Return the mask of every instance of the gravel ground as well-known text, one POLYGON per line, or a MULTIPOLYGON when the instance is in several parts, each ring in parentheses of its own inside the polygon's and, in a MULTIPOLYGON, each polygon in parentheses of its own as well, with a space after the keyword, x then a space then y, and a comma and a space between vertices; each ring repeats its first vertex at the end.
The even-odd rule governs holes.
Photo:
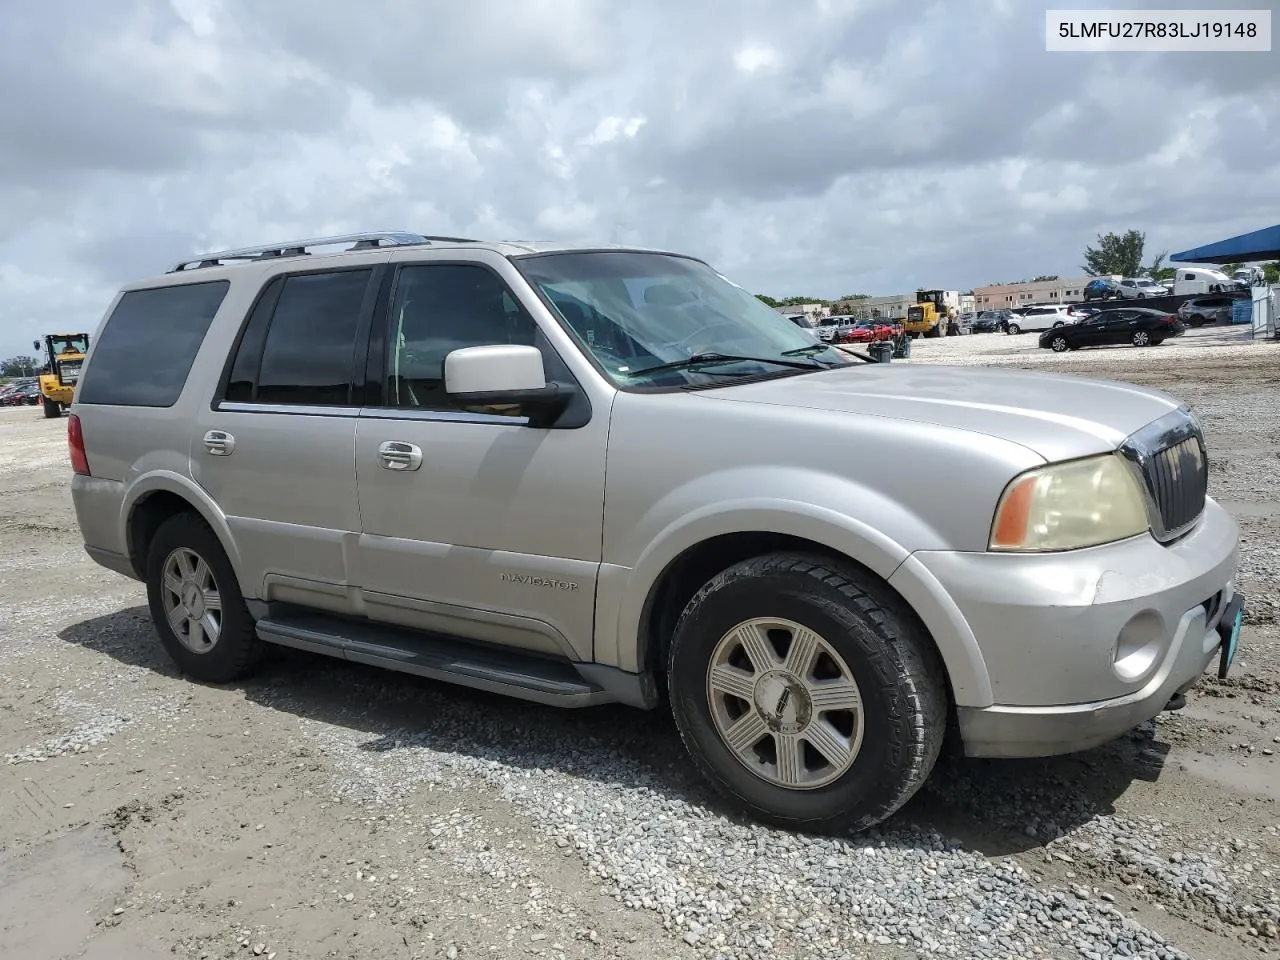
POLYGON ((211 688, 180 679, 157 648, 140 586, 102 570, 83 557, 67 492, 64 426, 30 409, 0 410, 0 758, 0 938, 5 954, 56 957, 466 958, 482 956, 736 958, 1072 957, 1251 958, 1280 952, 1280 720, 1280 657, 1277 483, 1280 479, 1280 345, 1242 341, 1238 330, 1200 330, 1155 349, 1091 349, 1061 357, 1036 349, 1034 336, 981 335, 915 343, 911 363, 999 364, 1129 380, 1161 388, 1189 401, 1207 424, 1215 494, 1239 517, 1245 541, 1240 584, 1251 599, 1242 653, 1230 680, 1204 679, 1186 706, 1097 751, 1042 762, 945 761, 925 790, 882 830, 852 838, 814 838, 762 828, 723 809, 691 771, 668 717, 614 708, 563 712, 285 651, 250 684, 211 688))

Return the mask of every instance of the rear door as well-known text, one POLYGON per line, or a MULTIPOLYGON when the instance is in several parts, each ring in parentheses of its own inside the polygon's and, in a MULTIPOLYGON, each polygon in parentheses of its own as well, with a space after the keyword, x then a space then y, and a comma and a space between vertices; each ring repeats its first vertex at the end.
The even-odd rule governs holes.
POLYGON ((360 528, 355 469, 355 424, 361 398, 356 378, 358 345, 365 343, 379 281, 387 268, 366 263, 360 266, 277 275, 265 285, 240 334, 231 360, 211 404, 203 408, 193 427, 190 456, 193 478, 220 504, 239 549, 248 587, 262 599, 293 602, 347 614, 360 609, 349 563, 360 528))

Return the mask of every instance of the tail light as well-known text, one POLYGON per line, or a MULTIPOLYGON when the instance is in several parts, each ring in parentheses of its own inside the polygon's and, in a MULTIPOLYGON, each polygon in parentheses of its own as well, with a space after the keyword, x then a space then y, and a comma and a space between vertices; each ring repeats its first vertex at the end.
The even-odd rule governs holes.
POLYGON ((1168 325, 1173 325, 1177 323, 1179 318, 1175 315, 1167 315, 1162 318, 1164 322, 1168 325))
POLYGON ((68 441, 71 465, 75 474, 85 476, 91 475, 85 450, 81 422, 76 414, 68 414, 68 441))

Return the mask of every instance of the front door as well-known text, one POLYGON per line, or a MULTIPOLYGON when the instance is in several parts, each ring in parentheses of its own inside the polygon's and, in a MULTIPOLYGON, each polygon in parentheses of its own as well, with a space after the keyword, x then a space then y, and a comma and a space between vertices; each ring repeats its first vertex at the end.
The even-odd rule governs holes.
POLYGON ((570 374, 505 281, 487 264, 451 262, 401 265, 396 276, 382 342, 382 402, 363 410, 356 425, 356 458, 362 525, 357 558, 366 612, 374 619, 581 660, 592 657, 594 601, 601 550, 608 409, 594 409, 585 425, 570 429, 531 428, 519 409, 462 408, 443 391, 444 355, 457 348, 498 343, 537 344, 542 348, 549 375, 565 380, 570 374))
POLYGON ((361 325, 372 312, 375 267, 279 275, 265 287, 242 333, 229 374, 210 407, 203 407, 194 425, 190 451, 192 475, 225 513, 240 559, 245 588, 251 597, 305 604, 338 612, 358 611, 359 598, 350 581, 348 557, 360 528, 354 460, 357 399, 353 394, 356 345, 362 338, 361 325))

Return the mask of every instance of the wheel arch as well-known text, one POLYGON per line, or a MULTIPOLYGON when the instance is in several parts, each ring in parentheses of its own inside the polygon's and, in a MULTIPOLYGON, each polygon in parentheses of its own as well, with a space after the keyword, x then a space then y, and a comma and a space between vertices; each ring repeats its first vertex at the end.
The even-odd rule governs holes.
POLYGON ((240 559, 224 515, 214 502, 193 482, 179 474, 167 471, 159 471, 148 475, 133 484, 122 510, 122 542, 127 545, 130 563, 140 579, 145 581, 146 556, 150 542, 161 525, 172 516, 185 512, 197 515, 210 527, 229 560, 245 595, 252 595, 245 588, 240 559))
MULTIPOLYGON (((960 612, 944 590, 921 564, 913 563, 905 550, 891 552, 866 540, 858 544, 844 537, 781 530, 763 525, 756 529, 714 534, 690 543, 669 559, 647 586, 635 620, 636 668, 665 683, 667 653, 676 620, 694 594, 717 573, 751 557, 779 551, 814 554, 872 577, 885 591, 900 601, 933 647, 944 667, 948 698, 951 704, 988 706, 993 701, 989 676, 976 640, 960 612)), ((625 650, 628 638, 620 634, 621 646, 625 650)))

